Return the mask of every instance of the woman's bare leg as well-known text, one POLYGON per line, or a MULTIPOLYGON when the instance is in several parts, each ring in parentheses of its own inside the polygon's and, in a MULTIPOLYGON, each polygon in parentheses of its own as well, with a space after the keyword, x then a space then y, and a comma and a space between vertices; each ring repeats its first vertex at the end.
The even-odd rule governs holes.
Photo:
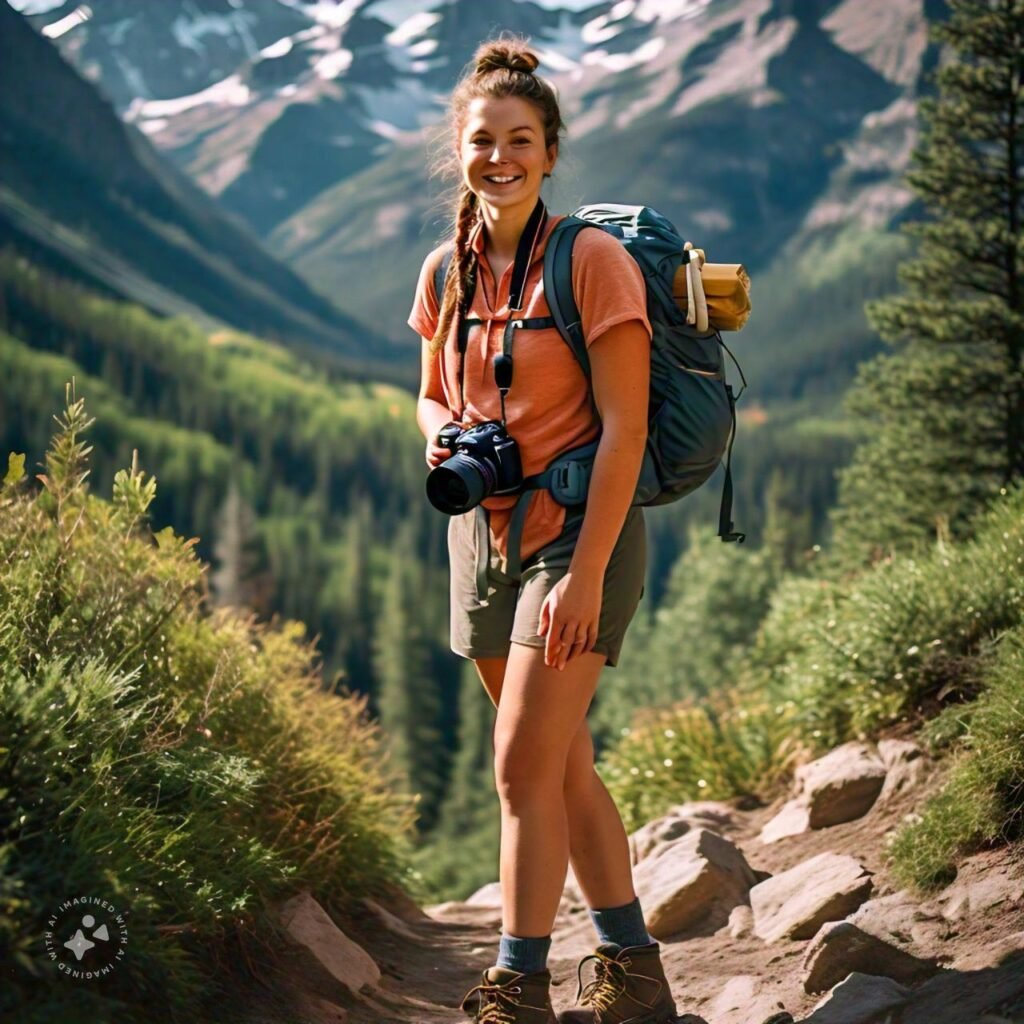
POLYGON ((500 872, 503 901, 503 928, 506 933, 521 937, 550 936, 564 884, 569 859, 569 831, 563 790, 568 756, 573 737, 585 717, 606 659, 604 654, 589 652, 575 656, 562 671, 545 664, 544 649, 512 643, 494 728, 495 776, 502 816, 500 872))
MULTIPOLYGON (((563 793, 568 824, 570 856, 574 874, 588 906, 595 909, 622 906, 635 898, 627 835, 618 809, 594 767, 594 749, 589 726, 585 714, 570 744, 563 784, 563 793)), ((478 659, 475 663, 480 678, 493 704, 499 708, 508 658, 478 659)))

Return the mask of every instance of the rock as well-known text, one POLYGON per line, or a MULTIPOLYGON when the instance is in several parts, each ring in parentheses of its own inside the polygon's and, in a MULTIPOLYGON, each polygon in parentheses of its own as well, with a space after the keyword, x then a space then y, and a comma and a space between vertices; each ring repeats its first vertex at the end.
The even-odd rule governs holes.
POLYGON ((788 801, 772 819, 763 826, 759 837, 762 843, 769 844, 787 837, 804 833, 810 829, 810 815, 807 807, 802 799, 793 799, 788 801))
POLYGON ((701 827, 722 834, 735 824, 734 811, 728 804, 717 801, 692 801, 673 807, 664 815, 647 823, 629 836, 631 863, 635 865, 648 856, 656 847, 682 837, 694 828, 701 827))
POLYGON ((733 908, 748 901, 748 893, 757 880, 742 853, 731 841, 707 829, 699 828, 663 846, 656 855, 645 858, 634 870, 634 885, 644 909, 647 928, 652 937, 661 939, 706 920, 720 926, 726 923, 733 908))
POLYGON ((877 801, 880 805, 888 802, 895 797, 919 785, 923 780, 929 768, 929 761, 923 749, 915 743, 903 740, 883 739, 877 743, 879 755, 886 769, 886 777, 877 801))
POLYGON ((911 995, 910 989, 892 980, 853 972, 848 978, 833 989, 830 994, 817 1004, 810 1016, 802 1020, 799 1024, 874 1024, 879 1015, 905 1004, 911 995))
POLYGON ((948 925, 934 901, 918 902, 918 898, 907 890, 900 890, 891 894, 870 899, 845 920, 886 943, 899 943, 905 946, 915 944, 923 950, 930 950, 939 947, 949 936, 948 925))
POLYGON ((375 898, 375 902, 393 915, 399 918, 408 924, 426 923, 430 921, 429 917, 415 900, 406 890, 395 884, 386 883, 382 886, 382 890, 375 898))
POLYGON ((406 922, 372 899, 367 897, 362 900, 363 905, 389 930, 398 935, 416 942, 421 942, 421 936, 409 926, 406 922))
POLYGON ((821 927, 806 951, 802 968, 804 972, 803 989, 809 993, 824 992, 842 981, 853 972, 890 978, 901 983, 912 983, 933 975, 941 969, 934 960, 919 958, 864 931, 847 921, 828 922, 821 927))
POLYGON ((762 978, 749 975, 739 975, 729 979, 707 1009, 710 1019, 717 1024, 749 1024, 753 1021, 758 1021, 785 1008, 771 989, 771 984, 762 978))
POLYGON ((873 884, 871 874, 853 857, 826 852, 818 855, 753 887, 748 894, 753 913, 755 934, 768 943, 782 938, 805 939, 813 937, 824 922, 843 919, 859 907, 870 895, 873 884))
POLYGON ((500 881, 494 881, 481 887, 464 901, 468 905, 475 906, 502 907, 502 894, 500 881))
POLYGON ((280 921, 293 940, 307 949, 321 966, 355 995, 366 985, 376 987, 380 980, 380 971, 375 962, 365 950, 342 932, 307 890, 283 903, 279 912, 280 921))
POLYGON ((731 937, 735 939, 744 938, 751 934, 753 930, 753 915, 750 907, 744 903, 733 908, 729 917, 729 928, 731 937))
POLYGON ((973 878, 965 864, 961 864, 959 875, 937 898, 944 918, 949 921, 956 921, 979 914, 1001 905, 1007 911, 1024 899, 1024 878, 1011 879, 996 871, 973 878))
POLYGON ((851 821, 864 815, 875 802, 884 784, 886 773, 885 765, 866 743, 851 741, 837 747, 821 758, 798 767, 795 773, 796 795, 807 808, 810 828, 816 829, 851 821))

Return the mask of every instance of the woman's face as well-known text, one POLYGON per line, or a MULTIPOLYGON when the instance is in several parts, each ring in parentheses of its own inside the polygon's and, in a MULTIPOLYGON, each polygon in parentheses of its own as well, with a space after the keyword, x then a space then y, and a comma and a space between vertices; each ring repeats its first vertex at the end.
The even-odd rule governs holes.
POLYGON ((506 209, 522 205, 532 210, 539 194, 545 173, 550 173, 556 161, 557 150, 554 144, 545 150, 543 125, 535 105, 520 97, 489 98, 475 98, 470 103, 460 139, 460 159, 464 181, 482 202, 493 208, 506 209), (492 179, 514 178, 509 184, 492 179))

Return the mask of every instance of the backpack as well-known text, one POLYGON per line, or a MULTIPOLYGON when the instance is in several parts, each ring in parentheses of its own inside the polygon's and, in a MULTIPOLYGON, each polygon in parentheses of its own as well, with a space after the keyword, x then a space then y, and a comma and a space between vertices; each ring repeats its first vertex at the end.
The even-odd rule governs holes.
MULTIPOLYGON (((681 235, 667 218, 650 207, 610 204, 584 205, 558 223, 550 234, 544 257, 544 294, 556 326, 590 380, 589 360, 572 286, 572 246, 579 231, 592 226, 606 231, 623 244, 643 272, 647 293, 647 313, 653 330, 652 334, 647 444, 632 505, 654 506, 673 502, 699 488, 712 474, 725 453, 726 461, 718 530, 720 540, 742 542, 746 534, 733 531, 731 455, 736 423, 733 388, 726 380, 722 347, 728 352, 747 387, 741 368, 713 325, 705 332, 690 324, 673 295, 673 282, 685 256, 691 258, 681 235)), ((523 482, 525 487, 547 486, 560 504, 570 505, 584 500, 597 445, 595 441, 558 457, 544 472, 523 482)), ((435 275, 435 293, 440 297, 452 252, 450 248, 435 275)))

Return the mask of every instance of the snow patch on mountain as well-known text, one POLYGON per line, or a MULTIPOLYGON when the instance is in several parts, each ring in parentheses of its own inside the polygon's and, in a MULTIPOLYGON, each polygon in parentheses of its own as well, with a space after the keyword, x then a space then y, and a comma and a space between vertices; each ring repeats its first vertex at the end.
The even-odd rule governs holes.
POLYGON ((200 55, 205 53, 204 35, 213 34, 228 38, 238 35, 244 45, 247 55, 251 58, 256 56, 258 49, 249 26, 249 21, 256 22, 255 16, 239 10, 227 15, 200 13, 192 6, 189 10, 195 12, 192 17, 180 16, 175 18, 171 25, 171 31, 179 45, 188 48, 200 55))
POLYGON ((273 59, 287 55, 293 49, 293 42, 292 38, 287 36, 283 38, 259 51, 259 57, 265 59, 273 59))
POLYGON ((415 13, 397 26, 384 39, 390 46, 401 47, 409 43, 418 36, 422 35, 434 25, 441 20, 441 14, 429 11, 415 13))
POLYGON ((353 51, 341 47, 317 59, 313 66, 314 73, 323 80, 333 80, 344 74, 352 64, 354 58, 353 51))
POLYGON ((371 88, 361 84, 353 84, 348 87, 351 92, 358 96, 366 113, 367 120, 378 134, 386 135, 380 126, 390 125, 396 141, 417 140, 417 134, 423 127, 436 122, 440 107, 440 98, 424 86, 422 80, 408 77, 396 78, 394 89, 371 88))
POLYGON ((652 60, 663 50, 665 43, 664 37, 658 36, 649 40, 632 52, 626 53, 610 54, 603 50, 592 51, 584 56, 583 63, 587 65, 596 65, 614 72, 620 72, 646 63, 652 60))
POLYGON ((662 24, 697 17, 711 4, 712 0, 639 0, 633 13, 636 20, 647 23, 656 22, 662 24))
POLYGON ((131 122, 160 118, 172 117, 185 111, 204 104, 221 104, 235 106, 244 106, 251 100, 251 91, 238 74, 234 74, 209 87, 194 94, 167 100, 134 100, 125 113, 125 120, 131 122))

